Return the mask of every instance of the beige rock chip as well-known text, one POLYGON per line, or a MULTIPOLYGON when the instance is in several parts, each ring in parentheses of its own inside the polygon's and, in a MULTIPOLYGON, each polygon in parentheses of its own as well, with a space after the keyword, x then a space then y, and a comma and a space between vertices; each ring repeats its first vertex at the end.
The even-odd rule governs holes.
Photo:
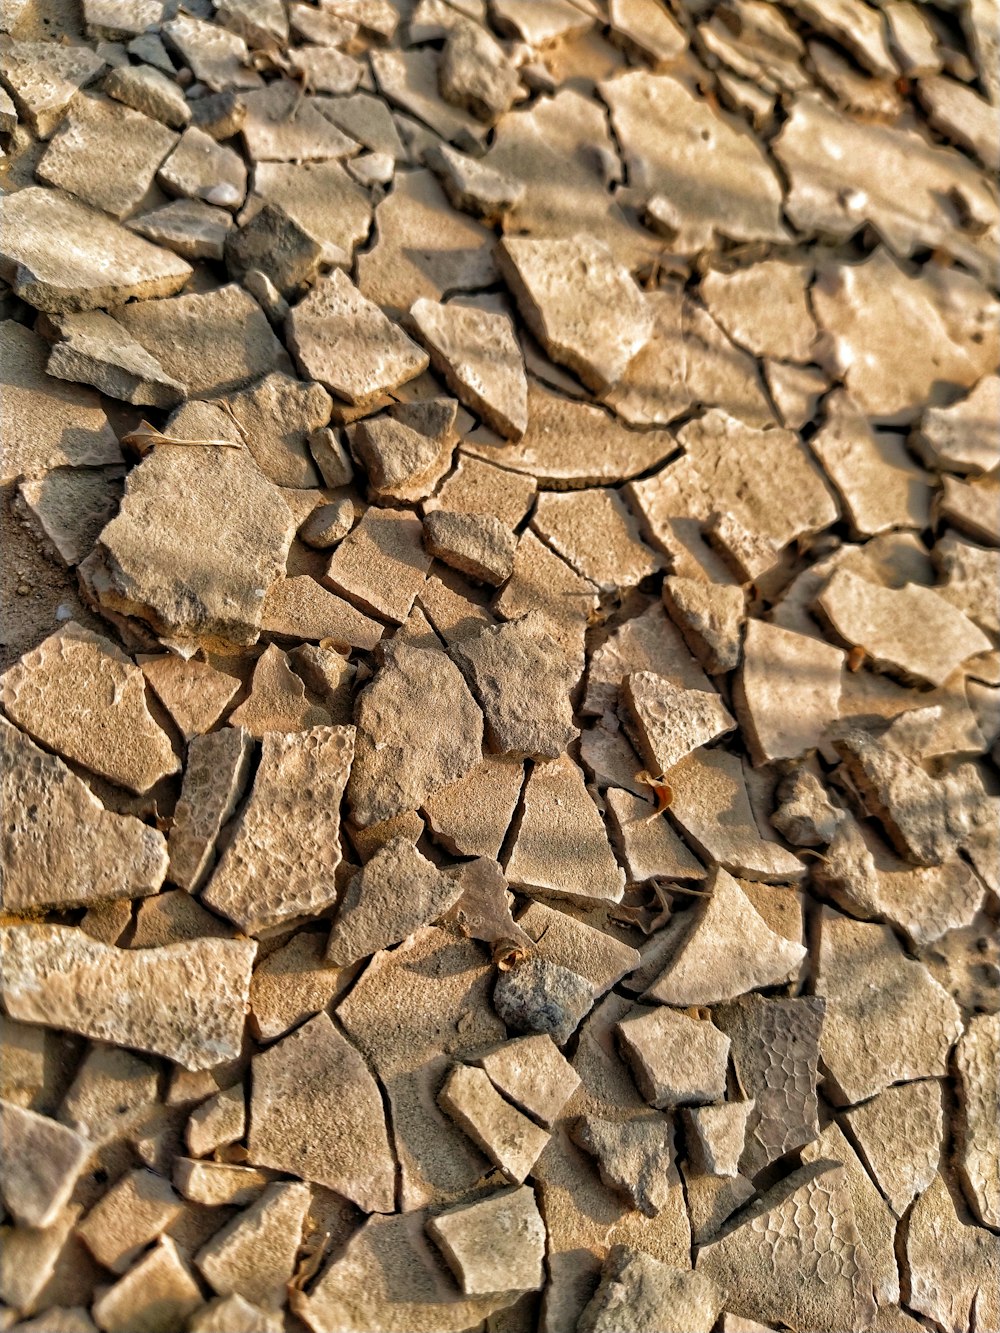
POLYGON ((309 162, 257 162, 253 172, 253 193, 266 201, 280 205, 296 223, 323 247, 325 259, 330 263, 349 264, 356 245, 367 236, 371 222, 371 204, 368 192, 353 180, 338 160, 309 162))
POLYGON ((250 1163, 277 1168, 337 1191, 366 1211, 392 1212, 395 1187, 395 1163, 389 1144, 379 1088, 361 1056, 341 1034, 327 1014, 321 1013, 254 1059, 248 1147, 250 1163))
POLYGON ((602 1269, 600 1285, 577 1325, 579 1333, 612 1333, 625 1327, 637 1333, 711 1333, 723 1303, 723 1291, 710 1277, 664 1264, 645 1251, 617 1244, 610 1251, 602 1269))
POLYGON ((731 874, 768 883, 788 883, 800 880, 805 872, 803 862, 776 843, 761 837, 750 803, 743 767, 739 758, 719 748, 697 750, 672 768, 666 776, 674 795, 669 809, 671 821, 677 824, 703 863, 716 862, 731 874))
POLYGON ((610 108, 612 123, 624 154, 630 185, 645 200, 660 194, 671 199, 678 226, 670 244, 682 254, 695 254, 716 244, 720 236, 735 241, 784 241, 788 236, 781 218, 781 185, 758 141, 739 123, 700 98, 676 77, 635 70, 600 82, 599 93, 610 108))
POLYGON ((449 199, 455 208, 488 222, 497 220, 524 199, 525 185, 442 142, 425 150, 424 161, 437 175, 449 199))
POLYGON ((530 1291, 540 1289, 544 1282, 543 1262, 545 1245, 545 1228, 530 1187, 524 1187, 498 1192, 461 1207, 443 1212, 428 1221, 427 1231, 444 1255, 461 1289, 466 1296, 488 1295, 500 1291, 530 1291))
POLYGON ((605 410, 593 404, 573 401, 530 379, 528 386, 528 425, 524 436, 514 444, 494 442, 494 437, 482 440, 474 432, 464 442, 467 452, 486 461, 535 477, 539 485, 560 490, 616 483, 658 466, 677 449, 675 438, 663 430, 629 431, 605 410))
POLYGON ((100 944, 73 926, 19 925, 2 928, 3 976, 0 988, 9 1015, 24 1021, 62 1028, 93 1038, 159 1054, 191 1070, 208 1068, 239 1055, 255 944, 246 940, 201 939, 160 948, 123 950, 100 944))
POLYGON ((470 597, 468 584, 463 588, 457 578, 442 569, 441 576, 431 575, 426 581, 418 599, 420 608, 432 625, 435 633, 451 648, 463 641, 477 637, 484 629, 495 624, 495 619, 486 607, 470 597))
POLYGON ((584 6, 575 5, 572 0, 502 0, 495 0, 492 8, 501 31, 518 35, 521 40, 534 47, 543 47, 563 39, 581 34, 593 25, 593 17, 588 15, 584 6))
MULTIPOLYGON (((493 256, 494 234, 479 222, 452 208, 432 172, 423 169, 401 173, 395 178, 393 190, 376 206, 376 243, 358 258, 358 285, 365 298, 397 318, 402 318, 421 297, 439 303, 450 291, 472 291, 488 287, 498 280, 493 256), (426 242, 428 237, 434 236, 434 249, 428 250, 426 242)), ((484 127, 468 118, 480 134, 484 127)))
POLYGON ((744 1150, 747 1121, 754 1108, 753 1101, 728 1102, 687 1109, 684 1114, 690 1146, 688 1155, 704 1173, 715 1176, 736 1178, 739 1173, 739 1164, 744 1150))
POLYGON ((724 1002, 752 990, 779 984, 794 975, 807 954, 804 947, 773 932, 755 909, 734 878, 718 866, 709 874, 705 896, 689 912, 675 918, 669 928, 673 944, 669 960, 657 980, 646 991, 645 998, 683 1007, 724 1002), (720 968, 720 958, 726 958, 725 968, 720 968))
POLYGON ((192 268, 182 259, 130 233, 109 218, 62 192, 33 186, 5 197, 0 214, 0 227, 4 239, 0 247, 0 272, 22 298, 48 312, 88 310, 137 297, 170 296, 186 283, 192 268), (46 238, 57 231, 73 244, 54 252, 46 238))
POLYGON ((663 602, 672 620, 680 630, 690 650, 706 670, 713 675, 728 673, 739 664, 742 648, 742 629, 745 617, 745 597, 742 588, 711 583, 697 578, 672 576, 665 579, 662 590, 663 602))
POLYGON ((535 943, 532 955, 545 961, 576 972, 590 983, 595 997, 599 997, 637 967, 640 960, 639 952, 606 932, 562 911, 534 901, 519 917, 518 924, 535 943))
POLYGON ((423 811, 435 837, 452 855, 497 858, 514 814, 524 779, 524 768, 522 760, 503 755, 484 754, 480 762, 473 767, 457 782, 437 790, 424 801, 423 811))
POLYGON ((249 156, 256 165, 263 162, 308 162, 348 157, 358 149, 357 143, 333 124, 311 97, 300 99, 295 83, 290 80, 280 80, 260 90, 245 93, 241 99, 247 113, 240 129, 249 156))
POLYGON ((310 488, 318 484, 319 479, 308 445, 308 435, 326 425, 330 418, 331 400, 320 384, 299 382, 282 373, 274 373, 230 398, 228 407, 240 428, 247 447, 263 473, 278 486, 310 488))
POLYGON ((124 225, 131 231, 154 243, 159 244, 188 260, 207 259, 223 260, 226 236, 233 226, 233 216, 225 210, 197 200, 177 199, 165 205, 127 219, 124 225))
POLYGON ((955 1059, 958 1075, 959 1101, 959 1169, 965 1193, 978 1219, 986 1226, 995 1228, 1000 1222, 1000 1150, 997 1145, 996 1126, 1000 1118, 1000 1020, 996 1014, 977 1014, 972 1018, 958 1044, 955 1059))
POLYGON ((460 780, 482 757, 482 716, 457 667, 442 651, 402 645, 394 651, 356 702, 357 750, 348 794, 353 821, 363 827, 423 806, 429 795, 460 780), (434 711, 428 711, 427 699, 434 699, 434 711))
POLYGON ((0 701, 9 717, 38 740, 85 767, 134 792, 145 792, 164 776, 178 771, 181 765, 166 736, 147 710, 143 673, 109 640, 70 620, 0 677, 0 701))
POLYGON ((949 288, 933 276, 910 276, 883 246, 860 265, 832 264, 821 271, 811 293, 818 324, 828 336, 828 368, 842 378, 848 393, 862 413, 894 421, 912 421, 936 397, 938 384, 969 389, 994 367, 1000 338, 995 328, 1000 304, 966 273, 949 288), (922 330, 903 354, 893 334, 903 325, 922 330))
POLYGON ((556 759, 576 735, 569 696, 580 672, 550 632, 541 611, 531 611, 522 618, 484 629, 477 637, 454 645, 452 652, 471 681, 483 709, 488 738, 494 750, 505 755, 556 759))
POLYGON ((462 935, 506 950, 531 948, 531 938, 512 920, 511 909, 514 901, 498 863, 491 858, 481 857, 447 869, 445 873, 457 883, 460 896, 443 919, 446 923, 456 926, 462 935))
POLYGON ((765 395, 755 359, 731 341, 720 325, 677 284, 646 293, 645 300, 653 318, 653 335, 627 368, 618 384, 603 400, 621 419, 633 426, 665 425, 688 412, 694 403, 720 407, 733 417, 760 428, 773 423, 774 413, 765 395))
POLYGON ((342 271, 335 268, 321 280, 304 300, 294 307, 287 321, 287 338, 304 376, 319 381, 334 393, 353 404, 365 404, 415 377, 428 367, 427 355, 365 298, 342 271))
POLYGON ((384 633, 385 625, 360 611, 348 601, 326 590, 310 574, 276 579, 264 597, 261 613, 261 629, 267 634, 284 641, 304 639, 335 644, 346 652, 355 647, 370 651, 375 648, 384 633))
POLYGON ((535 480, 469 456, 460 448, 455 468, 433 495, 422 504, 425 515, 439 507, 453 513, 476 513, 492 515, 512 529, 519 524, 530 508, 536 491, 535 480))
POLYGON ((230 89, 260 88, 262 80, 252 67, 246 42, 239 34, 196 17, 182 14, 163 25, 162 32, 170 46, 176 50, 198 79, 214 92, 230 89))
POLYGON ((250 1025, 259 1041, 267 1042, 283 1035, 301 1021, 323 1010, 344 991, 354 977, 356 969, 330 967, 325 959, 326 935, 311 931, 300 931, 286 944, 267 956, 255 969, 250 988, 250 1025))
POLYGON ((523 811, 516 840, 504 870, 510 883, 530 893, 592 903, 621 901, 626 879, 611 850, 601 817, 587 790, 582 772, 569 757, 565 756, 536 765, 528 779, 523 796, 523 811))
POLYGON ((53 1224, 45 1229, 14 1225, 12 1218, 2 1229, 3 1260, 0 1269, 0 1289, 6 1304, 8 1327, 16 1327, 19 1333, 96 1333, 96 1328, 83 1306, 69 1308, 51 1303, 63 1299, 73 1299, 79 1288, 86 1288, 88 1280, 93 1283, 95 1268, 74 1234, 74 1228, 83 1210, 79 1203, 65 1206, 53 1224), (39 1305, 47 1307, 38 1318, 18 1321, 17 1311, 26 1314, 36 1311, 39 1305), (76 1274, 86 1269, 86 1276, 76 1281, 76 1274))
POLYGON ((900 1284, 894 1245, 896 1228, 896 1219, 837 1122, 830 1122, 816 1139, 803 1147, 801 1159, 803 1165, 826 1161, 837 1161, 843 1166, 856 1224, 871 1267, 872 1284, 876 1299, 881 1306, 898 1304, 900 1299, 900 1284))
POLYGON ((239 678, 214 668, 209 663, 194 659, 187 660, 173 653, 154 656, 140 656, 136 659, 147 681, 171 716, 186 741, 210 731, 240 688, 239 678))
POLYGON ((287 553, 295 530, 295 518, 276 487, 262 476, 245 451, 227 448, 162 448, 156 448, 128 475, 126 495, 117 516, 103 530, 96 550, 103 563, 93 571, 98 600, 109 610, 141 618, 174 643, 206 647, 251 644, 258 636, 265 589, 284 572, 287 553), (210 529, 214 540, 207 545, 202 537, 210 529))
POLYGON ((153 118, 174 129, 183 130, 191 120, 191 109, 182 89, 160 69, 146 63, 135 66, 127 64, 113 67, 103 82, 103 90, 107 95, 128 106, 153 118))
MULTIPOLYGON (((822 866, 817 868, 816 881, 831 898, 853 914, 869 920, 887 920, 899 926, 919 950, 925 948, 948 932, 970 925, 983 902, 983 884, 969 866, 956 855, 949 855, 939 866, 913 867, 889 855, 887 848, 879 847, 878 864, 858 826, 845 820, 833 834, 822 866)), ((920 809, 922 796, 914 792, 914 815, 926 826, 925 812, 920 809)), ((937 800, 938 792, 931 786, 930 793, 937 800)))
MULTIPOLYGON (((106 67, 104 60, 85 45, 64 45, 51 41, 16 41, 6 45, 4 62, 4 85, 11 92, 17 112, 40 139, 48 139, 60 123, 71 101, 80 89, 93 82, 106 67)), ((10 30, 5 21, 4 32, 10 30)))
POLYGON ((46 372, 47 345, 37 334, 13 320, 0 321, 0 351, 5 369, 0 418, 0 470, 4 482, 25 476, 35 476, 63 466, 92 467, 121 463, 121 451, 97 395, 91 390, 52 379, 46 372))
POLYGON ((4 719, 0 718, 0 796, 6 815, 1 844, 5 874, 0 900, 6 913, 17 913, 103 902, 108 899, 139 898, 158 892, 167 871, 164 835, 130 815, 110 811, 61 760, 38 747, 4 719))
POLYGON ((821 369, 812 365, 804 366, 794 365, 767 359, 764 366, 766 380, 771 399, 778 411, 778 421, 789 429, 800 430, 815 417, 820 399, 830 386, 830 381, 821 369))
POLYGON ((484 1296, 463 1296, 425 1232, 430 1214, 413 1211, 388 1218, 372 1218, 351 1237, 346 1249, 331 1260, 307 1295, 293 1289, 290 1305, 313 1333, 324 1333, 335 1328, 347 1333, 369 1333, 377 1327, 385 1333, 461 1333, 495 1312, 513 1304, 519 1294, 516 1290, 484 1296))
POLYGON ((692 690, 674 684, 668 677, 649 672, 629 673, 624 679, 619 706, 624 718, 626 730, 649 771, 655 775, 664 773, 693 751, 734 728, 736 723, 715 691, 692 690))
POLYGON ((754 618, 747 620, 741 669, 733 690, 734 706, 755 765, 768 764, 780 759, 799 759, 819 745, 825 731, 838 717, 845 654, 838 648, 754 618))
POLYGON ((431 558, 423 547, 421 522, 408 512, 372 507, 366 511, 360 522, 338 546, 330 560, 324 578, 329 585, 368 611, 399 624, 404 622, 424 582, 431 558))
POLYGON ((114 316, 172 377, 188 386, 189 395, 207 397, 230 391, 273 371, 289 371, 291 362, 257 302, 241 286, 231 284, 205 293, 195 292, 163 301, 141 301, 115 307, 114 316))
POLYGON ((572 663, 577 679, 584 666, 584 641, 590 615, 597 609, 599 597, 595 586, 575 572, 529 529, 522 533, 515 555, 513 574, 494 602, 494 610, 506 620, 516 620, 536 611, 544 629, 559 645, 563 653, 572 663))
MULTIPOLYGON (((774 144, 774 151, 791 183, 785 206, 796 229, 847 239, 869 221, 896 254, 904 258, 923 248, 940 249, 985 277, 993 262, 989 255, 995 243, 997 207, 975 165, 957 151, 932 144, 914 129, 872 123, 842 114, 817 92, 800 93, 774 144), (967 207, 987 222, 981 234, 956 226, 952 192, 957 190, 967 207)), ((928 331, 927 348, 933 347, 937 337, 928 331)))
POLYGON ((891 1083, 944 1075, 950 1049, 961 1033, 962 1025, 957 1006, 921 963, 906 957, 889 927, 857 923, 828 909, 823 910, 815 993, 827 1000, 827 1014, 821 1041, 821 1054, 829 1075, 830 1090, 840 1103, 854 1103, 875 1095, 891 1083))
POLYGON ((483 138, 487 128, 476 116, 451 100, 443 101, 440 82, 442 63, 435 52, 425 47, 405 51, 379 49, 372 52, 371 64, 379 90, 389 103, 409 113, 428 126, 443 139, 472 146, 483 138))
POLYGON ((700 1021, 669 1008, 637 1009, 617 1025, 617 1032, 640 1092, 651 1105, 659 1108, 722 1100, 725 1094, 726 1072, 730 1041, 708 1021, 700 1021))
POLYGON ((853 1139, 874 1179, 896 1216, 902 1218, 912 1202, 934 1181, 941 1154, 944 1129, 941 1083, 935 1079, 890 1086, 873 1099, 847 1111, 845 1117, 853 1139))
POLYGON ((284 1319, 281 1312, 268 1311, 247 1301, 238 1293, 208 1303, 195 1313, 188 1322, 189 1333, 229 1333, 232 1329, 243 1326, 254 1329, 258 1333, 282 1333, 284 1319))
POLYGON ((1000 480, 991 476, 967 483, 946 475, 942 477, 942 489, 936 498, 936 516, 977 541, 990 546, 1000 546, 1000 480))
POLYGON ((424 518, 424 545, 434 557, 471 578, 495 586, 504 583, 512 574, 518 540, 512 530, 490 514, 455 514, 443 509, 433 509, 424 518))
POLYGON ((239 1295, 264 1308, 277 1309, 285 1303, 288 1285, 292 1277, 306 1213, 310 1205, 310 1187, 301 1183, 276 1183, 268 1186, 256 1202, 225 1225, 196 1255, 195 1264, 212 1288, 220 1295, 239 1295))
POLYGON ((589 489, 565 493, 546 492, 539 496, 532 522, 534 530, 579 573, 605 592, 637 584, 660 568, 660 558, 642 542, 636 521, 616 491, 611 489, 589 489))
POLYGON ((484 1071, 478 1067, 459 1064, 451 1071, 438 1097, 438 1104, 495 1165, 512 1184, 521 1184, 549 1140, 549 1132, 540 1128, 503 1098, 484 1071))
POLYGON ((682 428, 677 437, 686 453, 646 480, 629 483, 626 494, 645 519, 653 538, 668 549, 670 520, 691 518, 704 522, 715 512, 724 511, 780 548, 798 537, 818 532, 837 520, 837 508, 820 475, 795 434, 782 429, 756 430, 715 409, 682 428))
POLYGON ((304 914, 316 914, 335 900, 334 874, 342 856, 339 841, 340 807, 354 753, 354 730, 350 727, 317 726, 305 731, 287 734, 269 732, 264 735, 261 759, 251 791, 229 842, 201 900, 251 934, 304 914))
POLYGON ((510 318, 505 314, 456 301, 442 304, 422 298, 413 304, 409 313, 418 336, 427 348, 433 365, 460 400, 492 429, 509 439, 521 439, 528 425, 527 384, 523 359, 510 318))
POLYGON ((674 18, 653 0, 611 0, 609 14, 613 33, 623 42, 627 49, 635 49, 656 68, 671 63, 683 54, 687 45, 686 35, 674 18))
POLYGON ((155 172, 177 143, 177 135, 155 120, 110 99, 83 95, 75 98, 67 116, 51 140, 35 172, 45 183, 65 190, 120 220, 137 207, 152 184, 155 172))
POLYGON ((226 1147, 242 1138, 246 1129, 246 1114, 244 1090, 240 1082, 215 1094, 199 1104, 189 1117, 185 1130, 185 1141, 189 1152, 196 1157, 207 1157, 218 1149, 226 1147))
POLYGON ((774 260, 766 260, 732 272, 710 270, 702 280, 699 291, 711 315, 734 341, 759 357, 769 357, 792 362, 809 362, 818 331, 808 303, 809 270, 801 265, 774 260))
POLYGON ((887 588, 845 568, 837 571, 816 598, 815 607, 843 643, 861 647, 876 668, 910 681, 939 686, 967 659, 990 649, 990 641, 972 621, 934 590, 910 583, 900 588, 887 588))
POLYGON ((377 1073, 389 1098, 394 1142, 402 1173, 401 1206, 412 1210, 432 1201, 457 1202, 477 1184, 488 1169, 487 1161, 439 1109, 435 1101, 452 1059, 469 1059, 507 1037, 488 997, 493 975, 486 952, 472 940, 463 940, 442 929, 424 928, 394 951, 378 953, 338 1008, 338 1018, 377 1073))
POLYGON ((269 732, 301 732, 313 727, 328 724, 331 720, 328 711, 308 701, 303 681, 292 670, 287 655, 272 643, 255 664, 250 694, 231 715, 229 724, 243 728, 252 736, 259 739, 269 732))
POLYGON ((569 367, 590 387, 600 394, 612 388, 652 334, 652 315, 627 269, 616 261, 606 244, 583 233, 571 238, 547 240, 507 236, 498 249, 498 264, 526 322, 552 359, 569 367))
POLYGON ((455 426, 458 404, 452 399, 443 397, 394 406, 389 412, 359 422, 349 434, 352 451, 366 471, 370 497, 411 503, 428 498, 450 467, 458 433, 455 426))
POLYGON ((597 1160, 602 1180, 608 1187, 621 1192, 632 1206, 647 1216, 655 1217, 662 1207, 669 1203, 671 1190, 676 1187, 677 1176, 675 1167, 673 1125, 667 1115, 636 1116, 622 1123, 585 1115, 574 1123, 570 1131, 575 1142, 597 1160))
POLYGON ((91 1155, 92 1145, 84 1136, 52 1119, 6 1101, 0 1101, 0 1139, 3 1145, 4 1170, 3 1197, 6 1207, 21 1225, 42 1228, 52 1225, 71 1196, 78 1177, 91 1155))
POLYGON ((238 1207, 253 1202, 276 1177, 276 1173, 212 1160, 200 1161, 181 1157, 175 1160, 172 1179, 177 1189, 188 1201, 207 1207, 238 1207))
POLYGON ((173 407, 185 397, 187 387, 168 376, 159 363, 115 320, 102 310, 52 317, 52 323, 58 331, 60 339, 52 349, 46 368, 49 375, 74 382, 90 384, 109 396, 127 402, 164 408, 173 407))
POLYGON ((326 955, 329 964, 342 967, 401 941, 421 927, 435 921, 451 908, 461 895, 461 886, 450 877, 444 875, 405 838, 395 838, 379 849, 349 883, 341 899, 326 955))
POLYGON ((585 693, 581 708, 584 713, 598 715, 616 712, 622 687, 629 674, 651 673, 669 680, 675 687, 690 691, 712 691, 711 682, 691 654, 675 625, 664 613, 662 607, 655 604, 621 624, 590 656, 585 693))
POLYGON ((148 1169, 127 1171, 99 1200, 77 1227, 77 1233, 100 1264, 117 1274, 125 1273, 148 1244, 162 1235, 182 1212, 182 1203, 167 1181, 148 1169))
POLYGON ((606 795, 606 804, 613 843, 626 870, 628 884, 643 884, 653 880, 674 880, 703 879, 706 870, 650 802, 618 787, 609 786, 606 795))
POLYGON ((1000 418, 1000 375, 986 375, 967 396, 947 407, 931 407, 925 412, 913 441, 927 465, 935 469, 963 474, 978 474, 992 471, 1000 461, 995 428, 1000 418))
POLYGON ((905 1257, 909 1274, 908 1306, 952 1333, 977 1323, 988 1329, 1000 1319, 1000 1268, 995 1237, 981 1228, 967 1224, 958 1214, 949 1187, 941 1175, 936 1175, 933 1182, 917 1201, 909 1216, 905 1242, 905 1257))
POLYGON ((547 1128, 551 1128, 580 1082, 578 1076, 547 1033, 518 1037, 497 1047, 480 1058, 478 1064, 485 1070, 494 1086, 511 1102, 547 1128))
POLYGON ((230 818, 243 795, 249 775, 252 753, 252 744, 248 732, 234 727, 192 739, 188 747, 187 761, 181 791, 168 837, 169 877, 171 882, 192 893, 200 888, 212 865, 217 837, 223 826, 230 818))
POLYGON ((922 529, 927 525, 930 507, 929 477, 911 459, 900 435, 872 431, 868 421, 842 390, 827 399, 825 425, 809 440, 809 445, 840 495, 855 536, 863 538, 900 528, 922 529))
POLYGON ((838 1162, 822 1161, 795 1170, 739 1215, 738 1224, 698 1252, 696 1270, 714 1279, 725 1292, 728 1309, 741 1316, 762 1316, 769 1321, 799 1328, 864 1328, 876 1314, 870 1262, 854 1216, 847 1173, 838 1162))
POLYGON ((159 1070, 154 1064, 127 1051, 97 1044, 91 1047, 81 1062, 69 1087, 63 1095, 59 1110, 62 1121, 97 1144, 103 1145, 129 1135, 143 1126, 158 1102, 159 1070))
POLYGON ((95 1319, 104 1333, 151 1333, 164 1327, 181 1325, 202 1303, 201 1292, 189 1267, 187 1260, 170 1237, 165 1236, 112 1286, 104 1290, 91 1309, 95 1319))

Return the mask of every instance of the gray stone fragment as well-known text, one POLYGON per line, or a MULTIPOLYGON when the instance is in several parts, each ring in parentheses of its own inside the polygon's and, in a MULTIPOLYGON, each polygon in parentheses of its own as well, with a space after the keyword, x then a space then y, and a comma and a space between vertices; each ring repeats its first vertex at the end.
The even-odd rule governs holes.
POLYGON ((455 25, 446 39, 438 70, 439 87, 443 96, 455 105, 467 108, 473 115, 487 123, 493 123, 510 108, 519 90, 518 72, 508 55, 487 29, 476 23, 464 22, 455 25))
POLYGON ((697 1020, 677 1010, 667 1008, 641 1009, 637 1008, 617 1025, 617 1032, 640 1091, 649 1103, 658 1108, 718 1101, 724 1097, 730 1040, 709 1021, 697 1020))
POLYGON ((665 1115, 633 1116, 621 1122, 585 1114, 570 1129, 573 1139, 598 1161, 602 1181, 625 1196, 631 1204, 647 1217, 654 1217, 669 1201, 670 1193, 679 1183, 675 1162, 673 1124, 665 1115))
POLYGON ((493 993, 494 1007, 502 1020, 516 1031, 548 1034, 559 1045, 566 1042, 593 1005, 594 995, 591 984, 577 973, 544 959, 529 957, 510 970, 499 975, 493 993))
POLYGON ((524 1186, 518 1189, 501 1191, 462 1207, 446 1211, 429 1220, 426 1228, 445 1256, 463 1292, 468 1296, 482 1295, 500 1291, 531 1291, 539 1289, 544 1283, 543 1263, 545 1239, 545 1228, 531 1188, 524 1186))

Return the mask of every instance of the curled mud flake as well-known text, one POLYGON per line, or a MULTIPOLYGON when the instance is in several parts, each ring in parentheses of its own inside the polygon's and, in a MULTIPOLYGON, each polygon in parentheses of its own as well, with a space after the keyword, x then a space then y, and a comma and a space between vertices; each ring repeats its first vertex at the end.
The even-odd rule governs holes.
POLYGON ((640 770, 635 775, 635 779, 642 784, 650 787, 656 797, 657 805, 647 818, 651 821, 661 814, 671 805, 673 798, 673 789, 666 780, 664 775, 653 776, 646 770, 640 770))

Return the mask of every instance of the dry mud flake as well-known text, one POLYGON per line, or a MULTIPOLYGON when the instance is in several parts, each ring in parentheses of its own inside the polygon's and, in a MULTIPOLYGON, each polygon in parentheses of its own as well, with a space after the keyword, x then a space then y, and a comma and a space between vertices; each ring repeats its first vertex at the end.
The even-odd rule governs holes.
POLYGON ((626 729, 647 769, 653 775, 663 774, 691 752, 735 728, 736 723, 718 695, 713 692, 690 690, 675 686, 667 677, 648 672, 635 672, 624 677, 620 708, 626 729))
POLYGON ((917 1201, 909 1217, 905 1243, 905 1253, 910 1285, 908 1305, 950 1333, 976 1326, 989 1328, 1000 1323, 1000 1268, 995 1235, 981 1228, 969 1225, 959 1216, 948 1185, 939 1173, 917 1201))
POLYGON ((251 934, 305 914, 313 914, 329 906, 336 897, 334 874, 340 862, 340 805, 350 772, 355 740, 353 727, 318 726, 299 733, 266 732, 261 758, 250 794, 216 870, 201 897, 206 904, 251 934))
POLYGON ((756 619, 748 619, 744 638, 742 667, 734 689, 734 704, 755 765, 764 765, 779 760, 801 758, 816 748, 828 727, 838 718, 845 653, 823 642, 756 619))
POLYGON ((367 1212, 391 1212, 394 1207, 396 1167, 389 1143, 379 1087, 358 1051, 347 1041, 327 1014, 321 1013, 254 1059, 248 1149, 250 1163, 282 1170, 343 1194, 367 1212))
POLYGON ((5 720, 0 717, 0 779, 6 816, 2 842, 5 871, 1 897, 4 911, 15 913, 88 904, 114 899, 140 898, 158 892, 166 873, 166 845, 163 835, 132 816, 107 810, 89 788, 56 757, 40 749, 5 720))
POLYGON ((457 667, 442 651, 405 646, 396 647, 360 697, 356 707, 357 740, 355 761, 347 794, 354 822, 364 827, 421 807, 427 797, 461 779, 482 758, 482 715, 457 667))
POLYGON ((77 1178, 91 1155, 92 1145, 84 1136, 52 1119, 0 1099, 0 1135, 2 1139, 5 1163, 4 1176, 4 1202, 19 1223, 30 1227, 44 1228, 53 1224, 72 1194, 77 1178))
POLYGON ((686 1271, 664 1264, 641 1250, 619 1245, 613 1247, 604 1263, 599 1288, 577 1323, 578 1333, 614 1333, 626 1327, 633 1333, 711 1333, 724 1302, 723 1291, 713 1279, 697 1272, 686 1271))
POLYGON ((1000 1117, 1000 1020, 997 1015, 980 1014, 973 1017, 957 1046, 955 1058, 959 1079, 960 1112, 959 1117, 959 1168, 966 1194, 976 1215, 985 1226, 996 1228, 1000 1223, 1000 1153, 997 1146, 996 1125, 1000 1117))
POLYGON ((192 894, 200 888, 211 869, 217 837, 234 812, 248 781, 253 750, 250 736, 241 728, 227 727, 208 735, 194 737, 189 744, 183 781, 168 839, 170 881, 192 894))
POLYGON ((19 925, 0 928, 0 947, 3 957, 0 991, 8 1014, 23 1021, 61 1028, 100 1040, 162 1055, 191 1070, 208 1069, 240 1054, 255 943, 247 940, 199 939, 158 948, 124 950, 100 944, 74 926, 19 925))
POLYGON ((264 593, 284 572, 287 553, 295 531, 295 518, 278 489, 260 473, 248 452, 239 448, 158 445, 128 476, 120 511, 102 532, 89 568, 97 600, 111 611, 144 620, 168 641, 190 648, 252 644, 258 638, 264 593))
POLYGON ((71 621, 0 676, 0 700, 8 716, 37 739, 77 763, 136 793, 145 792, 164 776, 179 771, 181 765, 166 735, 147 710, 143 672, 109 640, 71 621))

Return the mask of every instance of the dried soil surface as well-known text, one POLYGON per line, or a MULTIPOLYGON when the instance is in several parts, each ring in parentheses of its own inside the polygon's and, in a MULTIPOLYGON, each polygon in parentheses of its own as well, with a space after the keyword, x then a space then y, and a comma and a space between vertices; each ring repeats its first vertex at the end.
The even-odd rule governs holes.
POLYGON ((1000 13, 986 0, 0 0, 0 584, 0 781, 0 1329, 36 1333, 993 1333, 1000 1329, 1000 299, 1000 13))

